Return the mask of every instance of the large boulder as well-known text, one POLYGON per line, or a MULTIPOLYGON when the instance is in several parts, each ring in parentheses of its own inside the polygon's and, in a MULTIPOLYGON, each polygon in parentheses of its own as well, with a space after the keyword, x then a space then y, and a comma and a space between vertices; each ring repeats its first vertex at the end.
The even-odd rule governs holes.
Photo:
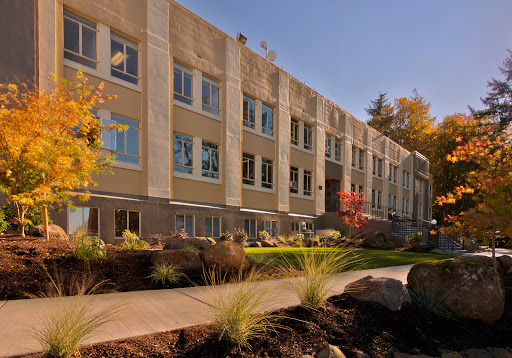
POLYGON ((193 246, 203 250, 210 247, 210 243, 208 239, 199 237, 193 238, 176 238, 166 237, 162 240, 165 243, 164 250, 180 250, 184 248, 182 247, 189 246, 193 246))
MULTIPOLYGON (((66 239, 69 237, 68 236, 64 230, 59 226, 54 224, 50 224, 48 225, 49 235, 50 239, 66 239)), ((44 225, 39 225, 32 227, 29 231, 29 235, 37 237, 44 237, 45 233, 44 229, 44 225)))
POLYGON ((337 346, 331 345, 330 344, 325 347, 319 352, 318 353, 316 357, 319 358, 346 358, 345 356, 337 346))
POLYGON ((214 245, 209 247, 200 254, 205 265, 210 269, 219 269, 223 271, 235 271, 249 269, 250 263, 242 246, 238 243, 227 241, 222 241, 214 245))
MULTIPOLYGON (((466 261, 478 263, 491 267, 493 267, 493 261, 491 257, 487 256, 469 254, 465 254, 456 258, 456 261, 466 261)), ((509 255, 504 255, 496 258, 497 268, 498 273, 503 275, 507 275, 512 273, 512 259, 509 255)))
POLYGON ((507 255, 502 255, 497 258, 499 264, 501 269, 502 273, 506 275, 512 274, 512 257, 511 257, 507 255))
POLYGON ((407 280, 411 289, 417 292, 435 293, 440 297, 444 297, 444 303, 446 311, 456 318, 465 318, 476 319, 490 324, 498 320, 504 312, 505 296, 503 281, 498 273, 493 269, 487 266, 467 261, 428 261, 415 264, 411 269, 408 275, 407 280))
POLYGON ((404 286, 401 281, 395 279, 382 277, 380 278, 373 278, 371 275, 351 283, 346 286, 344 292, 356 299, 363 301, 378 302, 393 311, 400 310, 404 303, 411 303, 411 298, 407 290, 404 286))
POLYGON ((180 266, 183 270, 188 271, 200 271, 202 268, 202 262, 200 257, 198 253, 188 250, 164 250, 160 251, 155 251, 152 255, 151 260, 153 265, 157 265, 162 263, 166 263, 171 265, 180 266))
POLYGON ((261 240, 261 247, 277 247, 277 243, 275 243, 275 242, 271 240, 270 240, 265 239, 261 240))

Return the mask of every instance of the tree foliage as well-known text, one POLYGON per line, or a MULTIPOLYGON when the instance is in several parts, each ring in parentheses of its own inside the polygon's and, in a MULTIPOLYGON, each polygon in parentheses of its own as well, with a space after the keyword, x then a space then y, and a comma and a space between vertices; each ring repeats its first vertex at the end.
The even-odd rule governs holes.
MULTIPOLYGON (((26 213, 35 205, 50 206, 54 204, 70 203, 71 197, 70 191, 95 185, 91 174, 104 172, 111 163, 113 158, 101 156, 99 149, 101 144, 100 137, 102 127, 98 119, 88 111, 111 96, 101 97, 102 84, 97 87, 89 86, 83 74, 79 73, 74 81, 53 78, 51 91, 36 89, 30 89, 25 85, 19 86, 12 84, 0 85, 0 192, 6 195, 7 201, 15 206, 18 226, 23 237, 26 213)), ((88 191, 79 196, 84 200, 88 199, 88 191)), ((109 126, 104 129, 120 129, 115 126, 109 126)))
POLYGON ((363 215, 363 204, 366 200, 361 193, 349 192, 345 191, 341 191, 336 194, 338 194, 341 205, 344 209, 337 212, 337 213, 342 219, 342 224, 349 227, 349 237, 351 237, 354 229, 365 227, 367 223, 367 219, 363 215))

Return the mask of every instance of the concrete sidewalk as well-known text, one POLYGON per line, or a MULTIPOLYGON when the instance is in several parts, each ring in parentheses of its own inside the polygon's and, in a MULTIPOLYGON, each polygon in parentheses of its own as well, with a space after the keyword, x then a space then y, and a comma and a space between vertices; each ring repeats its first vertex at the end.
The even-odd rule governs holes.
MULTIPOLYGON (((209 292, 219 292, 228 290, 230 285, 195 287, 161 290, 115 293, 87 296, 79 298, 96 310, 119 308, 121 311, 116 320, 107 323, 96 336, 89 339, 86 343, 97 343, 178 329, 210 322, 208 308, 209 292)), ((39 327, 43 318, 55 308, 75 304, 78 297, 64 297, 62 298, 45 298, 5 301, 0 301, 0 357, 13 357, 41 351, 40 345, 32 335, 33 329, 39 327)), ((337 279, 333 294, 341 293, 347 284, 368 275, 376 277, 390 277, 406 282, 407 273, 412 265, 398 266, 350 272, 336 275, 337 279)), ((261 288, 270 288, 272 296, 264 310, 271 310, 300 304, 290 288, 290 279, 257 282, 261 288)))

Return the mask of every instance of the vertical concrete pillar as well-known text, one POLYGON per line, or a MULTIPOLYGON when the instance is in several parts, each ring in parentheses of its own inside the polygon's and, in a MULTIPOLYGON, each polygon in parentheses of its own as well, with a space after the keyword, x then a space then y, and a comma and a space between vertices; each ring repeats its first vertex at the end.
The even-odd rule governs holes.
POLYGON ((290 157, 290 135, 291 129, 289 107, 289 77, 280 72, 279 75, 279 93, 277 127, 277 144, 276 153, 277 185, 278 211, 283 212, 290 212, 289 203, 290 157))
POLYGON ((401 215, 404 215, 403 198, 403 194, 404 190, 403 185, 403 171, 404 166, 403 151, 402 147, 399 147, 398 152, 399 165, 398 166, 398 178, 397 182, 398 188, 398 196, 397 211, 401 213, 401 215))
MULTIPOLYGON (((59 33, 57 30, 57 16, 62 22, 62 3, 54 0, 38 0, 38 43, 39 53, 38 62, 39 72, 38 85, 40 89, 49 90, 50 86, 49 75, 52 73, 57 73, 57 34, 59 33)), ((63 57, 63 46, 58 48, 62 53, 59 55, 63 57)))
MULTIPOLYGON (((389 179, 391 175, 389 165, 390 165, 389 156, 389 139, 384 137, 383 144, 384 148, 383 171, 383 205, 388 208, 392 205, 389 200, 389 179)), ((387 212, 384 212, 385 217, 387 217, 387 212)))
POLYGON ((315 202, 315 209, 316 215, 322 215, 325 211, 325 130, 324 126, 325 122, 324 99, 317 95, 316 100, 316 146, 314 147, 315 155, 315 166, 314 170, 315 174, 313 180, 313 190, 315 202))
POLYGON ((223 135, 223 154, 225 170, 224 171, 223 185, 225 190, 225 204, 231 206, 240 206, 241 202, 241 106, 242 98, 240 78, 240 48, 234 43, 230 39, 226 39, 226 58, 225 109, 225 113, 223 135))
POLYGON ((352 122, 351 118, 347 115, 343 113, 343 119, 344 123, 345 133, 344 137, 342 138, 343 142, 343 148, 344 152, 343 159, 342 186, 340 189, 349 192, 351 189, 351 184, 352 162, 352 122))
POLYGON ((170 98, 171 94, 170 79, 171 58, 169 54, 169 6, 167 0, 147 0, 147 25, 146 72, 143 77, 147 107, 147 121, 143 120, 146 115, 142 114, 142 142, 145 147, 147 171, 146 169, 147 195, 153 197, 170 198, 169 184, 170 180, 170 98))
MULTIPOLYGON (((105 76, 110 76, 111 65, 110 63, 111 59, 111 55, 110 51, 100 50, 98 53, 98 58, 99 62, 98 67, 98 71, 105 76)), ((110 49, 110 28, 106 25, 102 23, 98 23, 98 49, 110 49)))
MULTIPOLYGON (((372 198, 373 180, 373 154, 372 150, 373 146, 373 139, 371 129, 368 125, 365 130, 365 139, 364 137, 366 147, 365 180, 365 196, 370 203, 372 198)), ((371 203, 368 207, 371 214, 371 203)))

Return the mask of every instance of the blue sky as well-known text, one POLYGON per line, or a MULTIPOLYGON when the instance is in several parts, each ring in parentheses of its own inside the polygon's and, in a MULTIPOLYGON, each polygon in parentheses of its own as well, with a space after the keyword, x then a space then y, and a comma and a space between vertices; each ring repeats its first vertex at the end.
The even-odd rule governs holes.
POLYGON ((444 116, 459 112, 468 112, 467 105, 481 109, 480 97, 487 95, 486 83, 493 77, 499 77, 498 69, 507 55, 507 49, 512 49, 512 1, 508 0, 349 0, 312 1, 300 0, 260 0, 256 1, 230 0, 177 0, 183 5, 232 37, 241 31, 248 39, 247 46, 260 54, 259 41, 267 40, 269 50, 276 50, 278 57, 275 64, 362 120, 368 120, 365 110, 371 99, 377 98, 379 91, 388 92, 388 98, 410 96, 414 87, 432 104, 431 113, 440 121, 444 116))

